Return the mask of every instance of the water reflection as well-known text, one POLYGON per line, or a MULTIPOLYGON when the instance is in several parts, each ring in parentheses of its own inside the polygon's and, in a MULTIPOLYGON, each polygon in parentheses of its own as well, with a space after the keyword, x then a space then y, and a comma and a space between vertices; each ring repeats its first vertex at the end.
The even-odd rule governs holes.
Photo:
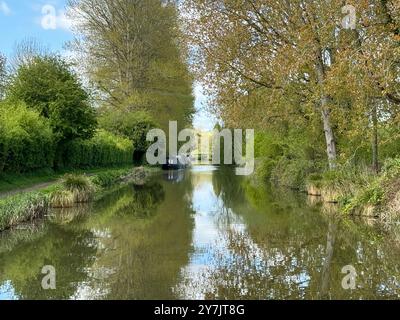
POLYGON ((55 212, 45 221, 0 234, 0 299, 190 299, 331 299, 348 299, 399 298, 399 250, 376 228, 336 217, 331 207, 328 215, 318 203, 310 205, 303 195, 256 185, 235 175, 233 169, 199 166, 187 171, 163 172, 153 178, 146 185, 125 187, 109 194, 94 205, 76 208, 71 211, 55 212), (41 268, 45 265, 55 265, 57 274, 57 289, 53 291, 41 290, 41 268), (340 286, 344 276, 341 272, 342 266, 354 265, 358 273, 355 290, 345 290, 340 286))

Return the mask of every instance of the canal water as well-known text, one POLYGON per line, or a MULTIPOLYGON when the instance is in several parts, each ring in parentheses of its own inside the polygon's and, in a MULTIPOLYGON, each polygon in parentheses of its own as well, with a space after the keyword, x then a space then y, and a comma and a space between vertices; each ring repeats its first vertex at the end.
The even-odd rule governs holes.
POLYGON ((256 186, 247 179, 235 175, 232 169, 200 166, 186 171, 164 172, 155 175, 144 185, 129 185, 109 192, 103 199, 89 206, 54 212, 45 219, 0 234, 0 299, 372 299, 376 298, 393 299, 400 297, 400 247, 377 227, 336 216, 336 208, 321 205, 301 194, 262 186, 256 186), (47 291, 42 288, 44 266, 54 266, 56 289, 47 291))

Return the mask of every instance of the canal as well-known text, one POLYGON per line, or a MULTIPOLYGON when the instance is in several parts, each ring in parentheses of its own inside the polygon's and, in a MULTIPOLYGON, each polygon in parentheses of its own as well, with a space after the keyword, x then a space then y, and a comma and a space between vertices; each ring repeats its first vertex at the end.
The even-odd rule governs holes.
POLYGON ((400 297, 400 248, 381 230, 375 226, 338 216, 335 206, 324 206, 302 194, 253 184, 247 179, 235 175, 233 169, 199 166, 186 171, 162 172, 154 174, 145 185, 130 185, 112 190, 99 201, 92 204, 54 212, 47 218, 0 234, 0 299, 366 299, 383 298, 394 299, 400 297), (42 290, 43 266, 54 266, 56 290, 42 290), (352 279, 345 270, 355 270, 352 279))

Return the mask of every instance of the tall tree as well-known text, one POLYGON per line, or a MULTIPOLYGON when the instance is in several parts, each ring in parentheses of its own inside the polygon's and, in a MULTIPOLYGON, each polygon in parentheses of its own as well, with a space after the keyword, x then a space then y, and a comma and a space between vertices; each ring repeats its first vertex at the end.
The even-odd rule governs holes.
POLYGON ((1 101, 4 97, 5 90, 6 84, 6 59, 0 52, 0 99, 1 101))
MULTIPOLYGON (((242 111, 253 115, 253 122, 267 122, 276 117, 284 118, 291 122, 297 119, 322 119, 321 126, 325 139, 327 156, 330 168, 335 168, 338 156, 338 136, 343 135, 342 128, 338 128, 337 115, 348 110, 348 102, 351 110, 358 110, 358 115, 364 112, 363 121, 374 118, 365 117, 365 101, 369 100, 368 106, 375 102, 377 92, 379 99, 396 99, 397 95, 393 95, 393 88, 387 91, 394 83, 395 68, 391 68, 390 77, 382 77, 386 66, 397 59, 394 54, 384 57, 393 49, 392 40, 385 38, 388 33, 378 29, 382 26, 378 13, 385 5, 393 22, 390 28, 397 30, 393 25, 398 16, 397 1, 371 1, 361 0, 356 2, 356 30, 347 30, 342 24, 344 16, 342 10, 346 2, 339 0, 296 0, 286 1, 264 0, 185 0, 183 8, 189 34, 189 40, 198 53, 197 70, 216 98, 216 103, 222 115, 231 117, 238 105, 242 105, 242 111), (363 110, 351 104, 358 100, 361 106, 360 91, 348 92, 345 103, 338 101, 338 88, 344 89, 351 77, 355 85, 369 86, 368 94, 361 94, 364 99, 363 110), (243 105, 243 100, 247 97, 249 101, 262 100, 262 107, 247 104, 243 105), (373 70, 376 55, 382 58, 378 70, 373 70), (366 40, 361 49, 358 42, 360 37, 366 40), (361 55, 366 49, 368 60, 361 55), (375 79, 376 84, 370 86, 371 78, 375 79), (379 46, 379 40, 385 40, 383 46, 379 46), (369 28, 363 23, 372 24, 374 28, 369 28), (383 90, 378 90, 379 82, 383 90), (367 78, 366 84, 361 83, 367 78)), ((369 107, 369 116, 376 109, 369 107)))
POLYGON ((346 112, 346 122, 355 122, 355 128, 359 135, 366 135, 365 128, 371 133, 365 136, 371 136, 371 151, 372 166, 375 171, 379 171, 379 132, 380 127, 393 125, 400 106, 400 85, 398 81, 400 55, 399 38, 397 34, 398 27, 390 17, 395 15, 393 11, 393 1, 369 1, 370 7, 365 10, 358 10, 359 22, 356 29, 344 37, 335 63, 330 72, 330 82, 328 86, 338 105, 343 101, 342 97, 351 102, 351 107, 346 109, 352 113, 346 112))
MULTIPOLYGON (((332 59, 330 55, 336 42, 335 35, 337 23, 332 17, 337 16, 336 12, 341 12, 342 1, 319 1, 271 1, 267 0, 249 1, 222 0, 218 1, 200 0, 188 0, 186 3, 191 14, 186 14, 192 21, 188 28, 194 44, 205 59, 203 64, 197 64, 205 67, 201 70, 219 97, 219 104, 228 105, 239 96, 263 89, 267 95, 275 98, 274 105, 290 105, 299 99, 310 102, 315 111, 310 111, 321 118, 326 142, 328 160, 331 168, 335 168, 337 155, 336 141, 331 116, 330 97, 325 87, 326 78, 332 59), (298 86, 300 90, 293 90, 293 86, 298 86)), ((264 110, 272 116, 277 110, 264 110)))
POLYGON ((177 25, 177 11, 175 5, 159 0, 70 0, 70 14, 78 22, 76 28, 77 36, 71 47, 84 58, 79 60, 87 62, 87 72, 90 79, 99 91, 99 97, 104 107, 121 109, 125 112, 131 112, 147 110, 152 114, 157 122, 166 125, 167 120, 178 120, 184 125, 191 121, 191 116, 193 112, 192 81, 187 69, 185 53, 179 42, 179 29, 177 25))

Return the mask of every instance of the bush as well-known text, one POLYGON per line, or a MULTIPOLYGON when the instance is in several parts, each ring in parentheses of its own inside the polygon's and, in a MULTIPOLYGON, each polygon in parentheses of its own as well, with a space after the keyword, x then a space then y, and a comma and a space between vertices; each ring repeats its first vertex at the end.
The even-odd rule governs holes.
POLYGON ((112 170, 105 172, 100 173, 95 175, 92 179, 92 182, 97 186, 101 188, 104 188, 109 187, 116 183, 119 180, 125 175, 132 171, 130 170, 132 169, 123 169, 119 170, 112 170))
POLYGON ((146 140, 147 133, 152 129, 158 127, 158 126, 150 115, 146 111, 127 112, 123 112, 120 110, 113 110, 112 112, 108 111, 104 112, 99 119, 99 124, 101 128, 113 133, 130 139, 135 147, 135 160, 140 161, 142 157, 146 152, 148 148, 152 143, 146 140))
POLYGON ((62 184, 66 190, 71 191, 73 191, 72 192, 76 190, 81 191, 86 191, 91 189, 91 185, 90 181, 86 176, 74 174, 66 174, 64 178, 62 184))
POLYGON ((255 174, 255 178, 260 182, 266 183, 270 182, 271 177, 272 173, 273 170, 276 165, 276 161, 268 158, 262 158, 256 165, 255 174))
POLYGON ((316 171, 315 162, 309 160, 301 159, 292 159, 282 158, 273 169, 271 173, 271 180, 275 183, 279 185, 301 190, 305 189, 306 180, 308 176, 316 171))
POLYGON ((91 140, 76 140, 67 144, 66 149, 64 152, 63 163, 64 167, 69 168, 85 168, 107 166, 119 165, 132 163, 134 148, 132 142, 128 139, 120 137, 103 130, 99 130, 91 140))
POLYGON ((257 132, 255 136, 255 142, 254 140, 255 148, 255 157, 257 158, 262 157, 266 157, 276 159, 284 155, 284 146, 280 143, 277 142, 277 138, 273 135, 266 132, 257 132))
POLYGON ((64 176, 64 177, 60 186, 55 190, 51 194, 51 206, 54 208, 66 208, 73 207, 77 203, 86 203, 92 200, 95 190, 89 178, 83 175, 72 174, 68 174, 64 176))
POLYGON ((48 121, 40 116, 37 112, 29 109, 22 103, 13 104, 7 103, 0 103, 0 172, 9 172, 18 173, 31 171, 46 168, 51 168, 53 165, 55 148, 54 146, 53 135, 48 121))

